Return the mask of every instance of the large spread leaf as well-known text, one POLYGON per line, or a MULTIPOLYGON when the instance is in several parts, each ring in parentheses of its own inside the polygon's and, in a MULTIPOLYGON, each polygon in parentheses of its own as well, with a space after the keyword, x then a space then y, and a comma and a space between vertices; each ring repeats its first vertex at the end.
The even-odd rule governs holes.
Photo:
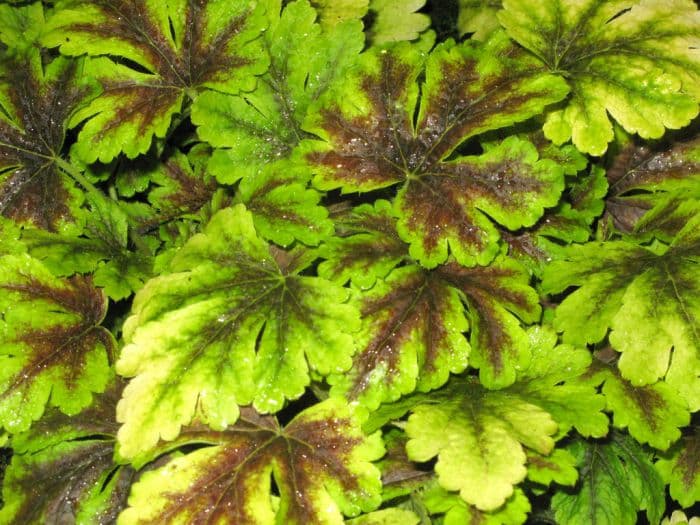
POLYGON ((540 112, 544 106, 565 97, 566 89, 560 80, 542 72, 500 32, 485 44, 441 45, 426 58, 419 45, 370 50, 363 55, 361 65, 335 93, 324 98, 316 114, 305 123, 305 128, 324 140, 302 142, 308 163, 317 174, 314 183, 321 189, 340 188, 344 191, 368 191, 401 184, 395 206, 399 218, 399 235, 410 244, 411 255, 430 268, 446 260, 449 248, 460 263, 468 265, 489 263, 498 250, 498 234, 492 220, 510 229, 533 224, 545 208, 555 204, 563 187, 561 170, 551 160, 539 160, 535 147, 526 141, 513 137, 480 156, 449 158, 456 148, 469 137, 526 119, 540 112), (425 75, 419 112, 414 122, 419 87, 416 79, 424 70, 425 75))
POLYGON ((309 369, 323 376, 350 368, 354 346, 350 334, 359 327, 357 308, 346 302, 347 291, 321 278, 298 275, 314 260, 301 252, 287 253, 272 249, 256 235, 251 216, 241 204, 216 214, 203 233, 191 238, 172 260, 170 272, 151 280, 136 296, 131 316, 124 326, 125 346, 116 367, 120 374, 134 378, 126 389, 118 410, 118 419, 125 423, 119 434, 122 453, 127 457, 149 448, 160 437, 169 441, 177 436, 181 425, 189 423, 197 410, 208 425, 221 429, 234 422, 239 414, 238 405, 252 403, 260 410, 273 412, 282 408, 285 399, 300 397, 309 382, 309 369))
POLYGON ((606 201, 606 211, 616 228, 624 232, 651 232, 673 237, 696 212, 700 201, 700 139, 696 133, 687 138, 659 144, 644 144, 636 140, 627 140, 614 157, 606 173, 610 184, 610 193, 606 201))
POLYGON ((59 57, 42 67, 37 48, 18 55, 0 54, 0 214, 22 223, 28 223, 50 231, 71 230, 71 223, 75 222, 81 202, 81 196, 73 181, 59 168, 58 164, 65 138, 65 132, 72 115, 96 93, 95 83, 83 74, 85 60, 70 60, 59 57))
POLYGON ((554 324, 564 335, 564 340, 578 345, 601 341, 611 327, 610 339, 612 346, 623 354, 618 365, 623 377, 636 386, 653 383, 662 377, 678 391, 694 412, 700 405, 700 319, 699 287, 697 263, 700 252, 700 215, 689 222, 665 252, 659 254, 625 241, 594 243, 572 247, 566 251, 564 258, 549 265, 544 274, 543 289, 548 293, 561 291, 570 286, 579 287, 557 307, 554 324))
POLYGON ((571 96, 564 108, 550 113, 544 128, 548 137, 558 143, 572 139, 578 150, 596 155, 603 154, 614 134, 610 116, 628 131, 646 138, 658 138, 669 128, 677 129, 688 124, 698 111, 698 81, 700 77, 700 52, 695 44, 700 16, 692 0, 645 0, 627 1, 589 0, 578 2, 563 0, 505 0, 499 18, 509 35, 536 55, 549 70, 566 78, 571 88, 571 96))
POLYGON ((136 523, 192 523, 205 514, 209 523, 251 525, 281 523, 292 525, 339 525, 343 523, 342 514, 351 516, 374 509, 380 502, 381 485, 378 470, 370 462, 379 458, 384 453, 379 432, 367 438, 360 429, 359 422, 346 404, 330 399, 301 412, 282 429, 272 417, 264 417, 247 408, 237 423, 218 433, 205 428, 185 430, 179 442, 208 445, 173 460, 162 468, 146 474, 134 487, 129 500, 129 507, 120 518, 120 525, 136 523), (280 496, 278 504, 273 506, 271 476, 280 496))
POLYGON ((57 279, 37 260, 25 255, 10 255, 0 258, 0 390, 0 423, 11 432, 24 431, 43 414, 47 402, 68 414, 75 414, 90 404, 93 394, 104 390, 112 374, 109 361, 114 357, 116 346, 113 336, 104 328, 99 325, 106 313, 107 305, 106 297, 93 284, 90 278, 78 276, 67 279, 57 279))
POLYGON ((637 512, 645 509, 649 523, 658 523, 663 515, 665 504, 664 484, 650 460, 650 456, 631 438, 618 434, 613 434, 611 438, 605 442, 591 442, 575 441, 567 449, 577 458, 581 480, 574 491, 563 490, 553 496, 552 504, 557 521, 569 525, 634 525, 638 523, 637 512))
POLYGON ((296 1, 288 4, 280 15, 278 2, 270 2, 270 27, 265 33, 261 41, 270 62, 269 70, 260 77, 254 90, 235 96, 210 91, 199 97, 192 109, 192 119, 197 124, 200 137, 219 149, 214 153, 210 166, 220 182, 231 183, 242 177, 255 175, 272 160, 290 157, 294 148, 306 135, 301 126, 310 105, 336 81, 343 78, 345 70, 352 64, 364 44, 360 20, 345 22, 325 31, 315 21, 317 14, 307 1, 296 1))
POLYGON ((117 427, 113 412, 122 389, 113 387, 103 395, 97 396, 91 406, 76 416, 69 417, 52 408, 29 432, 18 434, 12 438, 13 457, 6 473, 3 488, 4 507, 0 510, 0 523, 114 523, 120 511, 125 507, 129 488, 137 474, 131 467, 114 464, 113 456, 117 427))
POLYGON ((209 88, 231 93, 254 87, 254 75, 264 72, 267 63, 256 38, 264 27, 265 21, 260 9, 255 10, 253 1, 229 2, 225 0, 211 0, 200 2, 181 0, 165 3, 149 0, 64 0, 58 2, 42 42, 49 46, 59 46, 62 53, 70 55, 106 55, 127 61, 102 58, 94 62, 89 73, 102 82, 104 93, 79 115, 89 119, 82 129, 74 151, 86 162, 109 161, 122 151, 131 158, 147 151, 154 137, 165 137, 174 115, 182 110, 183 99, 194 97, 198 89, 209 88), (129 61, 136 63, 134 67, 128 67, 129 61))
POLYGON ((685 508, 691 507, 700 500, 700 437, 697 427, 694 427, 689 434, 682 439, 677 445, 673 447, 655 463, 655 467, 660 473, 665 482, 670 484, 670 495, 685 508))

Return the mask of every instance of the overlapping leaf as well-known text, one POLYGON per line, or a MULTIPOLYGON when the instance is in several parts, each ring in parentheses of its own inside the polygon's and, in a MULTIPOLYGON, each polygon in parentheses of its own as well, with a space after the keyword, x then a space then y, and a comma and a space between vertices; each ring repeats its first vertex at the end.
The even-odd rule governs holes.
POLYGON ((181 425, 189 423, 196 410, 211 427, 222 429, 238 419, 238 405, 252 403, 261 411, 276 411, 282 408, 285 399, 300 397, 309 382, 309 369, 321 375, 341 372, 350 367, 354 346, 350 334, 358 328, 359 318, 356 308, 346 301, 348 291, 321 278, 298 275, 314 260, 303 252, 286 253, 271 248, 256 235, 251 216, 241 204, 219 212, 210 222, 203 233, 191 238, 172 260, 171 272, 151 280, 136 296, 131 317, 124 326, 125 347, 117 365, 120 374, 134 378, 126 389, 118 410, 118 419, 125 423, 119 434, 122 453, 127 457, 149 448, 160 437, 169 441, 177 436, 181 425))
POLYGON ((5 504, 0 511, 0 523, 114 523, 120 511, 125 507, 129 488, 137 474, 131 467, 114 464, 113 457, 117 425, 114 419, 114 408, 121 392, 120 388, 112 387, 104 394, 97 397, 91 406, 76 416, 69 417, 52 408, 29 432, 15 435, 12 440, 14 455, 6 473, 3 485, 3 499, 5 504))
POLYGON ((105 91, 79 117, 89 119, 82 129, 74 150, 85 162, 108 162, 121 152, 132 158, 148 150, 154 137, 165 137, 175 114, 183 111, 183 101, 193 97, 197 90, 209 88, 231 93, 254 87, 256 74, 264 72, 267 66, 266 57, 256 39, 265 26, 262 10, 255 8, 253 1, 229 2, 225 0, 210 0, 203 2, 181 0, 165 3, 148 0, 64 0, 59 2, 42 41, 47 47, 59 46, 62 53, 70 55, 108 55, 120 61, 103 58, 94 61, 90 73, 102 83, 105 91))
POLYGON ((362 65, 334 95, 326 97, 315 116, 306 122, 305 128, 325 140, 303 142, 307 161, 317 173, 315 184, 322 189, 340 188, 344 191, 369 191, 398 184, 402 185, 394 204, 399 217, 399 235, 411 245, 411 255, 429 268, 446 261, 449 246, 456 259, 466 265, 487 264, 498 251, 498 233, 491 219, 511 230, 533 224, 547 207, 556 204, 563 186, 562 172, 552 160, 539 160, 535 147, 529 142, 513 137, 480 156, 449 158, 455 149, 469 137, 527 119, 565 96, 566 88, 560 80, 533 67, 533 62, 500 32, 485 44, 441 45, 426 59, 420 45, 371 50, 363 55, 362 65), (417 78, 425 68, 425 79, 417 123, 413 118, 418 98, 417 78))
POLYGON ((459 0, 458 29, 461 35, 470 34, 472 38, 482 40, 486 38, 494 31, 501 27, 496 15, 502 4, 502 0, 459 0))
POLYGON ((371 0, 369 8, 372 15, 372 24, 369 28, 369 35, 373 44, 383 44, 405 40, 414 40, 430 26, 430 17, 423 13, 418 12, 425 4, 427 0, 371 0))
POLYGON ((573 2, 565 0, 505 0, 499 18, 509 35, 539 58, 549 70, 567 79, 571 88, 571 96, 564 108, 550 113, 544 128, 547 136, 558 144, 572 139, 578 150, 596 155, 604 153, 613 137, 613 130, 609 115, 630 133, 636 133, 645 138, 659 138, 667 128, 676 129, 685 126, 697 115, 700 93, 697 88, 700 77, 700 52, 697 48, 697 29, 700 19, 696 4, 690 0, 673 0, 666 2, 651 0, 638 0, 631 2, 592 0, 573 2))
POLYGON ((270 1, 270 26, 261 41, 270 59, 269 71, 260 77, 254 90, 237 96, 208 92, 197 99, 192 111, 193 121, 197 124, 200 137, 219 149, 214 153, 210 166, 220 182, 231 183, 242 177, 255 175, 267 164, 274 160, 290 157, 293 149, 306 135, 301 126, 310 104, 326 91, 333 82, 343 78, 345 70, 352 64, 364 43, 360 20, 345 22, 323 32, 316 20, 317 12, 304 0, 289 3, 279 15, 279 2, 270 1))
POLYGON ((646 452, 631 438, 615 433, 607 442, 590 442, 576 441, 567 448, 577 459, 581 480, 574 491, 560 491, 553 497, 552 504, 557 522, 575 525, 635 525, 638 521, 638 511, 645 510, 649 523, 658 523, 663 515, 665 504, 664 484, 650 460, 650 455, 646 452))
POLYGON ((67 127, 72 116, 83 104, 96 94, 96 85, 83 73, 85 60, 70 60, 59 57, 42 67, 38 49, 31 48, 22 53, 3 53, 0 57, 0 214, 22 223, 26 223, 51 231, 76 229, 74 224, 82 198, 74 183, 58 166, 67 127))
POLYGON ((94 393, 103 392, 111 376, 110 361, 115 356, 116 344, 112 335, 99 325, 107 312, 106 297, 93 284, 90 278, 78 276, 67 279, 57 279, 37 260, 25 255, 5 255, 0 261, 0 399, 0 424, 12 433, 24 431, 43 414, 47 403, 57 407, 65 414, 75 414, 90 404, 94 393))
POLYGON ((659 144, 642 144, 638 141, 627 139, 619 152, 615 155, 607 174, 610 185, 610 194, 606 201, 606 211, 616 228, 624 232, 652 232, 672 238, 696 212, 700 196, 700 138, 694 133, 690 138, 659 144))
POLYGON ((570 247, 563 259, 552 263, 545 271, 543 289, 548 293, 561 291, 570 286, 579 287, 557 307, 554 323, 559 330, 564 332, 564 340, 577 344, 593 343, 603 340, 609 328, 611 345, 623 354, 618 364, 623 377, 636 386, 654 383, 662 377, 679 392, 693 412, 700 406, 700 338, 700 311, 697 264, 700 253, 700 216, 696 216, 681 230, 667 250, 659 254, 625 241, 594 243, 570 247))
POLYGON ((685 508, 691 507, 700 500, 700 437, 696 426, 681 441, 658 460, 655 465, 665 482, 670 484, 670 495, 685 508))
POLYGON ((217 433, 204 427, 187 429, 179 439, 179 443, 197 443, 209 445, 175 459, 162 468, 146 474, 135 486, 129 499, 129 507, 120 518, 120 523, 161 523, 165 520, 176 523, 191 523, 205 514, 210 523, 235 523, 243 525, 278 523, 293 525, 339 525, 343 523, 342 514, 352 516, 375 509, 380 502, 381 483, 378 469, 370 463, 384 453, 379 432, 367 437, 361 432, 358 419, 344 403, 330 399, 300 413, 282 429, 273 418, 261 416, 251 409, 246 409, 237 423, 217 433), (280 495, 279 505, 273 505, 271 476, 280 495))

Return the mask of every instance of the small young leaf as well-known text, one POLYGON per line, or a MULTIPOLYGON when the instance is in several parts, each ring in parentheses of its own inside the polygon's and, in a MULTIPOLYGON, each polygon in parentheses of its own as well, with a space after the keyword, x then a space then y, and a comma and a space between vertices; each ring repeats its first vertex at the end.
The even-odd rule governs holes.
POLYGON ((118 407, 118 419, 125 424, 118 433, 122 455, 130 457, 151 447, 159 439, 172 440, 178 435, 181 425, 190 423, 196 411, 211 427, 221 429, 236 421, 239 414, 238 405, 253 403, 260 411, 275 412, 282 408, 285 400, 300 397, 310 381, 309 371, 324 375, 349 369, 354 346, 350 334, 359 328, 359 315, 355 306, 346 302, 348 291, 322 278, 298 275, 313 259, 299 252, 289 253, 273 250, 256 235, 251 216, 241 204, 216 214, 202 234, 196 235, 178 252, 171 264, 170 272, 151 280, 136 296, 131 316, 124 325, 125 346, 116 367, 120 374, 134 378, 125 390, 124 398, 118 407))
POLYGON ((379 458, 384 452, 379 432, 367 438, 360 429, 360 422, 347 405, 336 400, 328 400, 299 413, 283 430, 273 418, 261 416, 247 408, 237 423, 218 433, 205 428, 185 430, 179 442, 208 445, 173 460, 161 468, 145 474, 134 487, 129 499, 129 507, 120 517, 120 525, 163 521, 165 516, 177 523, 188 523, 205 513, 211 523, 230 522, 245 525, 280 523, 291 525, 342 525, 342 514, 352 516, 375 509, 380 502, 381 483, 378 470, 370 462, 379 458), (271 475, 280 494, 279 505, 274 508, 271 503, 271 475))
POLYGON ((427 0, 371 0, 369 8, 374 16, 372 25, 369 29, 371 42, 375 44, 383 44, 405 40, 414 40, 430 26, 430 17, 423 13, 417 13, 425 4, 427 0))
POLYGON ((695 42, 700 15, 694 2, 690 0, 637 0, 633 2, 611 2, 588 0, 573 4, 563 0, 505 0, 498 16, 509 35, 539 58, 549 70, 567 79, 572 94, 565 108, 550 113, 544 128, 546 135, 559 145, 571 139, 579 150, 595 155, 603 155, 614 135, 608 113, 630 133, 637 133, 644 138, 659 138, 667 128, 676 129, 687 125, 698 113, 700 58, 695 42))
POLYGON ((116 352, 116 343, 111 333, 99 325, 104 318, 107 307, 106 297, 93 286, 90 278, 78 276, 67 279, 56 279, 39 261, 26 255, 6 255, 0 259, 0 359, 0 424, 11 432, 20 432, 28 429, 32 422, 43 415, 47 403, 57 407, 66 414, 76 414, 92 402, 93 393, 103 392, 111 376, 110 362, 116 352))
POLYGON ((648 454, 634 440, 616 433, 607 441, 603 443, 576 441, 567 448, 577 459, 580 475, 579 483, 574 491, 562 490, 556 493, 551 502, 558 522, 573 525, 636 525, 637 521, 637 512, 644 509, 650 523, 658 523, 663 515, 665 504, 664 484, 659 475, 654 469, 648 454))

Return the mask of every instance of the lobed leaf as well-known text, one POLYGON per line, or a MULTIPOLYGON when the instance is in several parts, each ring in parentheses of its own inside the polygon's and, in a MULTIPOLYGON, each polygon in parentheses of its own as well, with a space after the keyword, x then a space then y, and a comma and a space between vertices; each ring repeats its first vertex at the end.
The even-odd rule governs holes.
POLYGON ((700 441, 696 427, 656 462, 655 467, 665 482, 669 484, 671 496, 685 508, 692 507, 700 498, 700 441))
POLYGON ((239 414, 238 406, 252 403, 260 411, 275 412, 282 408, 285 400, 300 397, 310 380, 309 372, 326 375, 350 368, 354 348, 350 334, 358 328, 359 320, 355 306, 346 302, 348 291, 321 278, 298 275, 314 259, 303 252, 286 253, 272 249, 256 235, 251 216, 241 204, 216 214, 202 233, 191 238, 172 260, 170 272, 151 280, 136 296, 131 316, 124 325, 125 347, 117 364, 118 373, 134 378, 126 389, 118 410, 118 420, 124 424, 119 433, 120 451, 126 458, 147 450, 159 439, 172 440, 178 435, 181 426, 190 422, 196 413, 213 428, 222 429, 236 421, 239 414))
POLYGON ((2 365, 0 375, 0 422, 5 429, 13 433, 27 430, 35 419, 40 418, 49 402, 66 414, 75 415, 90 404, 94 393, 103 392, 112 375, 110 363, 116 352, 116 343, 112 334, 100 325, 106 314, 107 302, 101 291, 95 288, 90 277, 77 276, 67 279, 55 278, 39 261, 24 254, 2 256, 0 268, 0 358, 2 365))
POLYGON ((589 0, 582 2, 570 2, 566 0, 505 0, 497 17, 510 36, 538 57, 549 70, 566 78, 571 88, 571 95, 564 108, 549 113, 544 128, 546 136, 558 144, 571 140, 580 151, 596 155, 602 155, 613 137, 611 117, 630 133, 636 133, 645 138, 660 138, 666 128, 676 129, 686 126, 698 113, 698 92, 696 88, 700 72, 700 56, 696 44, 700 15, 694 2, 687 0, 672 0, 665 2, 654 0, 619 1, 589 0))

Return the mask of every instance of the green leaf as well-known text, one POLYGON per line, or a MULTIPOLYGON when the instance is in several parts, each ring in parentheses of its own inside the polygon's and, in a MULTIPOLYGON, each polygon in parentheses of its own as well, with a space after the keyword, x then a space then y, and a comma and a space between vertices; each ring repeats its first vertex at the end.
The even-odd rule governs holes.
POLYGON ((374 16, 369 32, 372 43, 377 45, 406 40, 413 40, 419 37, 419 34, 430 27, 430 17, 423 13, 416 13, 425 6, 426 0, 371 0, 369 8, 374 16))
POLYGON ((36 2, 21 6, 0 5, 0 42, 4 43, 8 48, 7 52, 12 54, 25 55, 36 44, 44 28, 44 16, 42 2, 36 2))
POLYGON ((124 325, 125 347, 117 364, 118 373, 132 378, 118 409, 118 419, 125 424, 119 432, 120 451, 126 458, 149 449, 159 439, 172 440, 178 435, 181 425, 190 423, 196 411, 212 428, 222 429, 236 421, 239 414, 238 405, 253 403, 258 410, 272 412, 280 410, 285 400, 300 397, 309 383, 310 370, 323 376, 349 369, 354 348, 351 334, 359 328, 359 316, 355 306, 346 302, 348 291, 322 278, 299 275, 314 260, 301 250, 288 253, 270 247, 256 235, 250 213, 241 204, 216 214, 204 231, 189 240, 173 259, 170 272, 151 280, 136 296, 131 316, 124 325))
POLYGON ((615 432, 610 440, 603 442, 591 442, 575 441, 567 448, 577 458, 580 475, 580 479, 575 491, 559 491, 553 497, 552 504, 557 522, 573 525, 634 525, 638 523, 637 512, 644 509, 650 523, 658 523, 663 515, 665 504, 664 484, 651 462, 648 454, 634 440, 615 432))
POLYGON ((307 173, 298 167, 286 162, 280 162, 263 169, 261 173, 242 180, 239 186, 238 196, 252 214, 256 229, 262 237, 282 246, 287 246, 298 240, 307 245, 318 245, 321 240, 330 236, 333 231, 333 224, 328 218, 328 210, 319 204, 322 195, 315 190, 307 187, 307 173))
POLYGON ((502 4, 501 0, 459 0, 459 12, 457 25, 460 35, 471 34, 471 38, 479 40, 484 40, 493 32, 500 28, 500 24, 496 15, 502 4))
POLYGON ((360 20, 366 15, 368 8, 369 0, 311 0, 311 3, 318 13, 321 24, 325 27, 331 27, 348 20, 360 20))
POLYGON ((102 83, 105 92, 73 121, 89 119, 83 127, 73 150, 84 162, 108 162, 121 152, 132 158, 149 150, 153 137, 164 138, 175 114, 183 111, 183 99, 195 97, 198 90, 209 88, 233 94, 254 87, 254 75, 264 72, 267 66, 266 55, 261 51, 257 37, 266 24, 261 9, 255 9, 252 0, 232 3, 225 0, 210 0, 198 3, 179 0, 165 4, 149 0, 104 2, 96 0, 64 0, 58 2, 42 42, 49 47, 59 46, 62 53, 69 55, 105 55, 126 61, 104 58, 94 61, 89 73, 102 83), (127 66, 130 60, 139 67, 127 66))
POLYGON ((690 508, 700 500, 700 435, 696 426, 691 432, 659 459, 654 465, 666 483, 670 484, 670 495, 685 508, 690 508))
POLYGON ((394 206, 399 218, 399 234, 404 241, 411 243, 410 254, 428 268, 446 261, 449 247, 458 262, 469 266, 489 263, 498 251, 498 233, 492 220, 510 229, 531 225, 541 216, 544 207, 555 205, 563 188, 562 171, 552 160, 538 160, 537 150, 528 142, 511 136, 498 147, 479 156, 449 158, 458 146, 470 137, 524 120, 540 112, 544 106, 565 97, 566 89, 561 81, 534 68, 531 59, 512 45, 501 32, 484 44, 441 44, 426 58, 419 45, 370 50, 363 55, 360 68, 351 72, 346 83, 319 103, 318 115, 307 120, 304 127, 324 140, 303 141, 301 148, 308 163, 317 174, 313 181, 319 189, 341 188, 343 192, 368 191, 401 184, 394 206), (424 70, 425 76, 417 122, 413 122, 420 88, 415 80, 424 70))
POLYGON ((57 407, 66 415, 76 414, 91 403, 94 393, 103 392, 111 376, 110 362, 116 352, 116 343, 111 333, 99 325, 106 315, 107 303, 105 296, 93 286, 90 278, 77 276, 67 279, 56 279, 39 261, 26 255, 6 255, 0 259, 0 358, 0 423, 11 433, 24 431, 43 414, 47 403, 57 407))
POLYGON ((357 518, 345 521, 346 525, 420 525, 420 519, 416 514, 408 510, 396 508, 389 508, 362 515, 357 518))
POLYGON ((527 452, 527 457, 528 479, 537 483, 548 486, 554 482, 561 485, 573 486, 576 482, 578 478, 578 472, 576 469, 576 459, 567 449, 555 449, 548 457, 529 450, 527 452))
POLYGON ((377 278, 383 278, 403 260, 408 258, 408 247, 399 237, 396 231, 396 220, 391 205, 388 201, 381 199, 372 204, 365 204, 352 208, 345 207, 335 210, 329 210, 334 223, 336 235, 325 240, 321 247, 320 253, 326 260, 318 265, 318 275, 344 285, 350 278, 356 287, 364 289, 372 287, 377 278))
POLYGON ((595 155, 603 155, 614 135, 609 115, 627 131, 645 138, 660 138, 666 128, 677 129, 686 126, 698 113, 700 62, 695 43, 700 16, 692 0, 637 0, 633 2, 590 0, 573 4, 560 0, 505 0, 498 18, 510 36, 538 57, 549 70, 566 78, 571 88, 571 96, 565 107, 549 113, 544 129, 548 138, 559 144, 571 139, 579 150, 595 155))
POLYGON ((697 233, 700 217, 696 215, 676 237, 669 249, 659 255, 625 241, 588 244, 567 249, 564 259, 554 262, 545 270, 542 289, 547 293, 562 291, 569 286, 579 286, 577 290, 567 296, 556 311, 555 326, 564 333, 564 340, 578 344, 593 343, 601 340, 611 327, 610 342, 614 348, 623 353, 618 365, 623 377, 636 386, 653 383, 662 377, 679 392, 693 412, 700 406, 700 383, 696 380, 700 372, 700 338, 700 309, 696 266, 700 247, 700 238, 697 233))
POLYGON ((0 55, 0 214, 19 223, 28 224, 54 232, 76 230, 75 223, 82 197, 74 182, 60 170, 57 161, 63 147, 66 127, 73 114, 96 94, 96 85, 85 73, 85 60, 71 60, 59 57, 42 67, 38 49, 32 49, 14 58, 7 54, 0 55))
POLYGON ((261 41, 270 60, 270 68, 259 80, 254 90, 235 96, 209 91, 198 97, 192 109, 192 121, 198 125, 198 135, 218 149, 211 160, 210 168, 220 182, 230 184, 241 178, 254 176, 274 159, 289 159, 295 146, 307 135, 300 127, 311 103, 322 95, 335 82, 342 79, 347 68, 352 65, 364 42, 360 20, 346 22, 324 31, 315 21, 317 14, 306 0, 288 3, 280 15, 274 12, 269 14, 271 26, 265 33, 261 41))
POLYGON ((180 442, 206 445, 171 461, 163 467, 145 474, 134 487, 129 499, 129 508, 120 515, 119 525, 161 520, 166 516, 178 523, 189 523, 206 513, 212 524, 225 521, 239 524, 282 523, 292 525, 343 525, 342 514, 352 516, 375 509, 380 502, 381 483, 378 470, 370 462, 379 458, 384 453, 379 432, 367 438, 360 429, 360 422, 347 405, 335 400, 327 400, 301 412, 286 427, 280 428, 274 418, 261 416, 249 409, 245 410, 236 424, 218 433, 205 428, 187 430, 180 438, 180 442), (271 504, 271 475, 280 494, 278 509, 271 504))
POLYGON ((444 521, 440 522, 444 525, 522 525, 527 519, 527 515, 531 509, 530 503, 522 490, 516 489, 512 495, 501 508, 493 511, 483 511, 467 503, 457 495, 446 491, 436 484, 426 490, 422 497, 425 504, 431 514, 444 514, 444 521))
POLYGON ((539 407, 504 391, 488 391, 473 381, 452 381, 452 388, 433 394, 428 402, 414 407, 406 425, 406 432, 410 439, 405 447, 410 459, 421 462, 437 457, 435 468, 441 486, 449 490, 458 490, 465 501, 481 510, 492 511, 503 505, 513 492, 513 487, 524 479, 526 474, 524 446, 547 455, 554 447, 552 436, 557 431, 557 424, 550 415, 539 407))
POLYGON ((114 523, 120 511, 125 507, 130 485, 136 477, 136 472, 130 466, 118 465, 113 461, 114 438, 118 426, 114 420, 114 409, 121 392, 120 385, 112 385, 103 395, 96 396, 91 406, 75 416, 67 416, 55 409, 50 409, 42 419, 34 425, 30 431, 12 436, 13 458, 5 474, 3 489, 4 506, 0 511, 0 523, 114 523))

